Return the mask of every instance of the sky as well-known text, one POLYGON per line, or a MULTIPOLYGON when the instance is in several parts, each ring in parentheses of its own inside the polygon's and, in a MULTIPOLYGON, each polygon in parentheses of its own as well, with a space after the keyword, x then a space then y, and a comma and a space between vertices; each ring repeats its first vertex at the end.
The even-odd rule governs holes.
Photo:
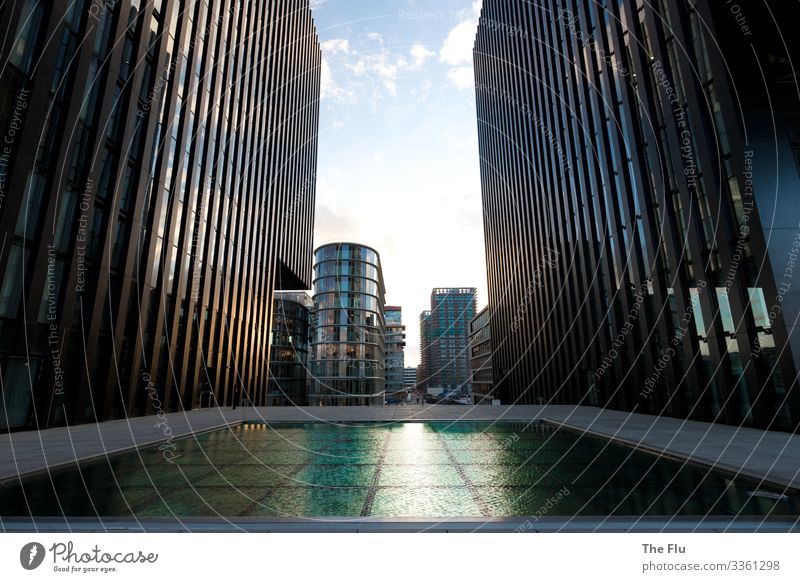
POLYGON ((316 200, 315 246, 338 239, 368 244, 380 253, 386 289, 386 304, 402 306, 407 338, 405 365, 416 366, 419 362, 419 314, 430 307, 430 294, 433 287, 477 287, 479 309, 486 303, 486 281, 472 51, 479 18, 480 0, 311 0, 322 49, 322 82, 316 200))

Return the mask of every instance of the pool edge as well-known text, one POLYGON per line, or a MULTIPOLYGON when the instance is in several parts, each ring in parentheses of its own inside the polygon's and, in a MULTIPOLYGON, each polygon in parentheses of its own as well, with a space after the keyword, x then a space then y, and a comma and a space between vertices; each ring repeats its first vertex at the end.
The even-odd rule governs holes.
POLYGON ((675 461, 683 462, 694 466, 713 470, 732 478, 738 479, 743 478, 748 481, 756 481, 752 485, 762 484, 783 489, 785 493, 790 493, 796 495, 800 494, 800 486, 796 486, 776 476, 767 475, 741 467, 719 463, 698 457, 693 457, 676 451, 672 451, 655 446, 612 435, 606 433, 548 418, 541 418, 540 420, 555 427, 590 435, 604 440, 613 443, 646 453, 660 456, 675 461))
POLYGON ((155 518, 135 520, 124 518, 113 519, 71 518, 66 520, 15 518, 0 518, 0 527, 7 533, 199 533, 723 533, 800 533, 800 524, 797 519, 778 517, 739 517, 735 518, 711 517, 699 519, 682 516, 674 518, 658 516, 622 516, 616 517, 590 516, 537 518, 522 517, 481 519, 473 518, 335 518, 315 519, 277 518, 237 518, 232 520, 199 517, 179 519, 155 518))
POLYGON ((242 420, 236 420, 214 426, 190 431, 177 436, 168 437, 164 436, 153 440, 107 450, 97 454, 59 462, 40 468, 20 473, 11 477, 0 479, 0 487, 24 479, 39 475, 47 474, 52 471, 81 465, 124 453, 154 446, 171 440, 178 441, 226 428, 238 426, 248 421, 242 420))

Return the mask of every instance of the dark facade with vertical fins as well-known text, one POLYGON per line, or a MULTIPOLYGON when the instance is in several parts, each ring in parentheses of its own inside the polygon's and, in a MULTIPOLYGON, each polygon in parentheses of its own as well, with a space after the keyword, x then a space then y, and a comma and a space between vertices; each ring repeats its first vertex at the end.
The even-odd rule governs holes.
POLYGON ((266 404, 273 289, 310 287, 321 54, 308 0, 283 1, 129 0, 110 2, 25 0, 0 6, 4 63, 0 78, 0 132, 14 134, 2 161, 0 274, 0 365, 3 381, 2 428, 44 427, 188 409, 202 405, 266 404))
POLYGON ((791 281, 800 244, 800 177, 800 108, 796 76, 798 12, 788 3, 739 2, 735 14, 726 2, 621 0, 600 6, 591 0, 546 1, 484 0, 474 54, 495 393, 506 404, 571 403, 780 430, 797 430, 800 414, 798 387, 800 343, 795 327, 800 308, 800 281, 791 281))

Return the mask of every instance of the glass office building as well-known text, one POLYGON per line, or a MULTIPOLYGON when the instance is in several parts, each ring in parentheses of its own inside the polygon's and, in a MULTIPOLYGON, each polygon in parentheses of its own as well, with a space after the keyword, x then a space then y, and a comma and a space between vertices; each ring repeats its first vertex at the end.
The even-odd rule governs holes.
POLYGON ((311 382, 309 401, 310 405, 383 405, 385 393, 385 290, 379 254, 374 249, 360 244, 343 242, 323 245, 314 252, 314 316, 311 361, 311 382))
POLYGON ((38 428, 190 409, 203 405, 266 404, 273 289, 310 288, 321 51, 308 2, 172 0, 92 2, 88 0, 21 1, 0 3, 0 52, 4 55, 0 81, 0 232, 0 372, 2 376, 0 430, 38 428))
POLYGON ((797 74, 790 63, 798 54, 798 11, 790 2, 770 2, 771 11, 754 2, 726 3, 707 0, 624 0, 599 4, 590 0, 546 1, 484 0, 474 51, 475 74, 494 375, 498 397, 505 403, 591 404, 623 410, 774 429, 796 430, 800 421, 798 385, 800 334, 796 333, 800 296, 792 276, 800 245, 800 105, 797 74))
POLYGON ((445 394, 457 391, 464 395, 470 394, 470 369, 469 324, 475 316, 477 303, 477 288, 434 288, 431 294, 429 351, 430 387, 441 388, 445 394))
POLYGON ((268 406, 304 406, 307 402, 308 359, 311 337, 311 320, 313 309, 313 301, 306 292, 276 292, 273 304, 273 317, 271 333, 268 406))

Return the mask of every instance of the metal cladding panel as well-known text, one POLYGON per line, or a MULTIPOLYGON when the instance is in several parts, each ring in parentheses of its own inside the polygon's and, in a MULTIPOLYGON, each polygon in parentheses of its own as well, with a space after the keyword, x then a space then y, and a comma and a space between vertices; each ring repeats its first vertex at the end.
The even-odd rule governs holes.
POLYGON ((0 253, 4 286, 0 308, 0 361, 5 387, 3 406, 10 419, 2 429, 34 428, 165 412, 211 405, 262 404, 266 401, 273 289, 310 287, 321 53, 308 1, 158 0, 154 2, 100 2, 55 0, 51 3, 22 2, 0 6, 4 29, 2 53, 17 55, 1 74, 0 127, 15 134, 4 168, 0 225, 5 243, 0 253))
MULTIPOLYGON (((787 64, 798 43, 792 38, 783 45, 767 10, 747 2, 747 31, 725 3, 621 0, 600 6, 589 0, 554 1, 484 0, 474 48, 474 62, 495 393, 505 404, 576 404, 794 431, 800 421, 797 379, 798 350, 791 333, 799 311, 797 301, 780 289, 794 237, 800 240, 797 210, 799 143, 797 77, 787 64), (788 128, 759 142, 753 139, 775 125, 788 128), (778 159, 789 171, 774 176, 778 159), (770 95, 783 97, 773 109, 770 95)), ((797 11, 786 3, 774 3, 783 24, 797 22, 797 11)))

